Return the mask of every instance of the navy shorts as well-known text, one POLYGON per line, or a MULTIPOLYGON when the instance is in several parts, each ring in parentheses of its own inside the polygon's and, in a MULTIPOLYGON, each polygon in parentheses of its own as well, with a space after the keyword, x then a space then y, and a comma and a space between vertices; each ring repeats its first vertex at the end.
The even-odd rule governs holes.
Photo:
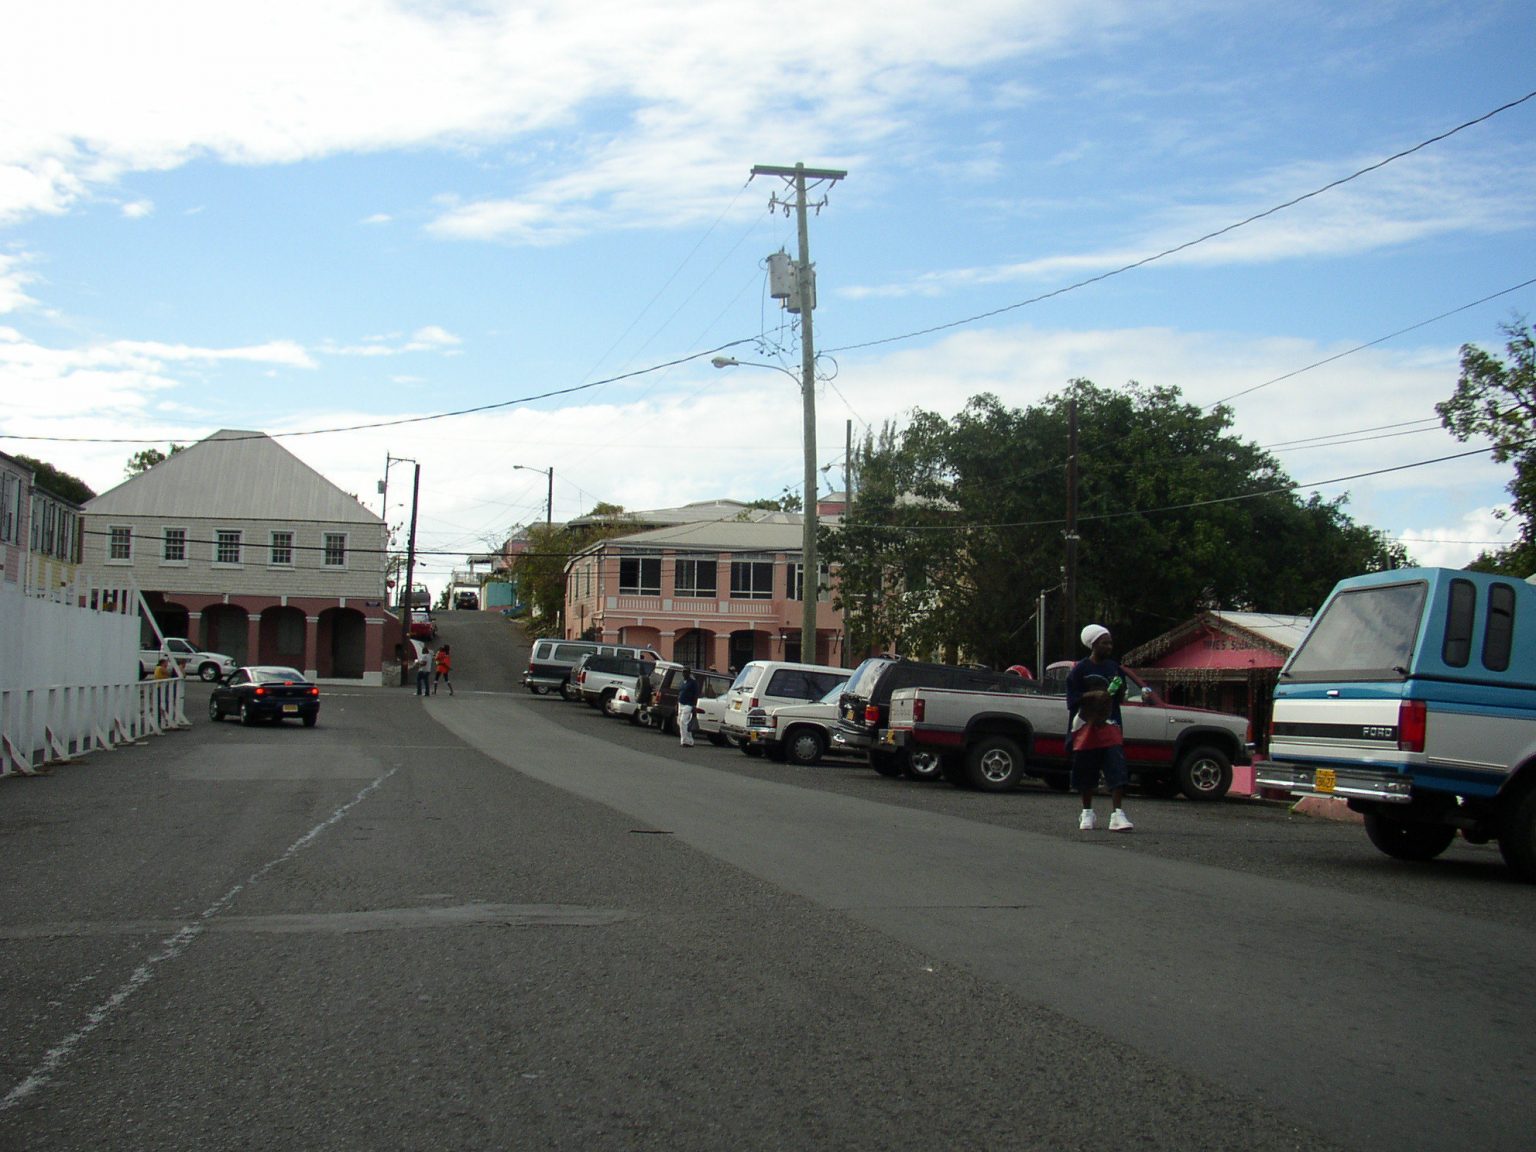
POLYGON ((1105 784, 1111 791, 1125 787, 1129 777, 1122 746, 1117 745, 1103 748, 1074 751, 1071 758, 1071 790, 1081 793, 1096 790, 1101 774, 1105 784))

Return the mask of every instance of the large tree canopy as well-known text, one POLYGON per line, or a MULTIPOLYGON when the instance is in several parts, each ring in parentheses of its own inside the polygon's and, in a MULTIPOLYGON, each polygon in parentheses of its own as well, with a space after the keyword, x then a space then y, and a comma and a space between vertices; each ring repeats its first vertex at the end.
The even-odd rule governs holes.
POLYGON ((24 455, 18 455, 13 458, 33 471, 35 484, 60 497, 81 505, 95 496, 96 492, 82 480, 47 463, 24 455))
POLYGON ((1491 441, 1495 461, 1514 464, 1514 475, 1507 487, 1512 499, 1511 517, 1519 523, 1520 541, 1500 551, 1482 554, 1471 567, 1526 576, 1536 570, 1536 341, 1527 323, 1518 319, 1501 326, 1506 339, 1507 362, 1471 344, 1462 346, 1460 378, 1450 399, 1435 406, 1444 426, 1463 443, 1476 435, 1491 441))
POLYGON ((1060 645, 1070 406, 1076 403, 1078 424, 1076 617, 1070 630, 1097 619, 1115 628, 1121 651, 1175 626, 1206 604, 1293 614, 1311 612, 1340 577, 1406 562, 1404 550, 1345 516, 1341 501, 1299 500, 1274 458, 1230 433, 1231 412, 1221 407, 1209 412, 1183 402, 1177 389, 1133 386, 1115 392, 1075 380, 1068 390, 1026 410, 1010 410, 992 395, 975 396, 953 420, 919 410, 902 432, 888 426, 866 441, 859 455, 857 496, 843 529, 824 532, 827 556, 843 566, 841 600, 848 610, 851 649, 892 648, 911 655, 963 656, 999 667, 1033 655, 1036 605, 1047 594, 1046 652, 1054 657, 1078 655, 1060 645))

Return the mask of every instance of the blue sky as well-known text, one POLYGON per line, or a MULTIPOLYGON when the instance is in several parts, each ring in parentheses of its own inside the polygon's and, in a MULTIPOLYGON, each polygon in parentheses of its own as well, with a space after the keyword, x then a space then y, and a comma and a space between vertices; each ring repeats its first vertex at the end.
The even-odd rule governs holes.
MULTIPOLYGON (((1459 564, 1513 530, 1495 517, 1508 473, 1482 456, 1404 468, 1466 450, 1437 427, 1432 406, 1453 391, 1462 343, 1502 349, 1500 323, 1535 311, 1536 263, 1536 98, 1242 228, 1094 284, 1026 303, 1266 212, 1476 119, 1535 90, 1536 23, 1522 3, 1136 3, 1095 0, 835 1, 808 9, 698 2, 117 4, 62 0, 0 17, 0 450, 43 457, 106 491, 134 451, 240 426, 276 434, 351 427, 282 443, 373 508, 387 453, 422 463, 421 547, 430 552, 479 552, 542 512, 550 466, 557 520, 605 500, 636 509, 717 497, 775 496, 802 483, 801 407, 795 381, 769 368, 711 369, 707 355, 617 382, 463 417, 359 428, 577 388, 730 345, 739 358, 798 368, 797 336, 766 291, 765 256, 796 245, 794 223, 768 205, 781 181, 748 177, 754 164, 847 169, 809 228, 818 277, 818 456, 829 488, 841 488, 844 436, 924 408, 950 416, 981 390, 1025 407, 1074 379, 1175 386, 1200 406, 1232 396, 1238 433, 1272 449, 1298 482, 1379 473, 1317 489, 1427 562, 1459 564), (1282 381, 1284 375, 1453 311, 1454 315, 1282 381)), ((425 576, 440 587, 454 558, 432 555, 425 576)), ((389 519, 408 486, 393 473, 389 519)))

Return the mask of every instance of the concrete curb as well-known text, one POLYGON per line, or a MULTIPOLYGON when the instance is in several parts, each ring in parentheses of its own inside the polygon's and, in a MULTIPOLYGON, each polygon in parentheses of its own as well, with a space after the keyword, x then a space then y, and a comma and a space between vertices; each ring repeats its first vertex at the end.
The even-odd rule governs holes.
POLYGON ((1349 809, 1346 800, 1321 796, 1308 796, 1300 799, 1290 808, 1293 814, 1341 822, 1363 824, 1363 815, 1349 809))

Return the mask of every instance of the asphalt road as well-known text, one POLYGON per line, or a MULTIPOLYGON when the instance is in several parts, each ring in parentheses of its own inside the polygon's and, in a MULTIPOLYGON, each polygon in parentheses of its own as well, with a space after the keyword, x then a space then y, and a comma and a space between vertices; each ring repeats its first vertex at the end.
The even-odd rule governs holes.
POLYGON ((887 780, 850 761, 800 769, 672 740, 515 687, 526 648, 517 629, 491 614, 443 613, 457 695, 417 699, 410 689, 327 688, 317 729, 208 723, 205 686, 190 686, 193 729, 61 767, 41 780, 0 780, 0 1149, 663 1149, 1528 1148, 1536 1012, 1529 999, 1536 890, 1509 881, 1493 849, 1459 844, 1438 864, 1411 868, 1376 854, 1358 828, 1295 817, 1276 804, 1133 800, 1134 834, 1077 833, 1072 800, 1034 787, 1001 797, 887 780))

